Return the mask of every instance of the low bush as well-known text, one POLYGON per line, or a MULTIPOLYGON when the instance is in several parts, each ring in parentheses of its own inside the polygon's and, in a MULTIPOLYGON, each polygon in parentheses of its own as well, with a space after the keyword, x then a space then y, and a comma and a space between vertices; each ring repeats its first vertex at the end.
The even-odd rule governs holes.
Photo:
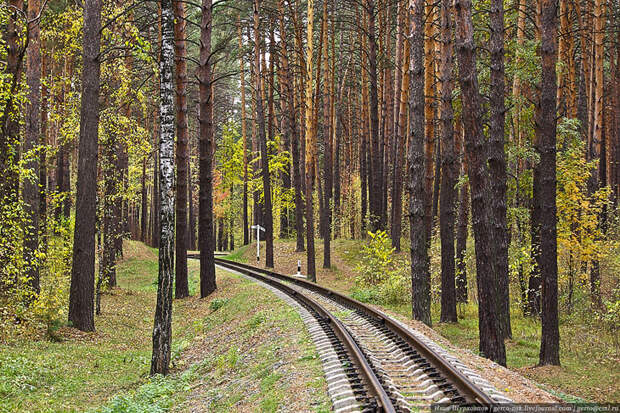
POLYGON ((390 239, 385 231, 379 231, 375 233, 369 232, 370 238, 369 244, 363 247, 363 252, 361 261, 355 269, 359 274, 355 281, 355 287, 352 296, 359 301, 380 304, 400 305, 409 302, 410 294, 410 276, 399 266, 394 263, 393 256, 395 249, 391 247, 390 239))

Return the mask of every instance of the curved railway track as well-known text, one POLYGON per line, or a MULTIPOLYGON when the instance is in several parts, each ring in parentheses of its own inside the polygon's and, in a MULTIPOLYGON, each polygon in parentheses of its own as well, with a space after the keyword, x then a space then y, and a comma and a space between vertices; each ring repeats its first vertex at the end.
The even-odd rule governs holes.
POLYGON ((510 400, 493 391, 492 387, 478 375, 451 356, 398 321, 375 309, 337 292, 305 280, 276 273, 272 271, 222 259, 216 258, 216 265, 242 274, 285 294, 299 303, 317 321, 310 325, 306 322, 322 360, 327 379, 329 392, 337 412, 367 411, 406 412, 427 409, 435 403, 490 405, 510 400))

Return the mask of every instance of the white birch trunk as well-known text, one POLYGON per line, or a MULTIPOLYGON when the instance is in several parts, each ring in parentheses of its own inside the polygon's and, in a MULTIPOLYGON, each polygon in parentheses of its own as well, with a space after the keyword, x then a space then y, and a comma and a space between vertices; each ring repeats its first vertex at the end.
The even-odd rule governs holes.
POLYGON ((151 374, 167 374, 169 366, 171 350, 172 288, 173 281, 174 241, 174 147, 174 91, 172 74, 173 70, 174 58, 173 15, 171 0, 161 0, 161 17, 162 39, 160 61, 160 138, 159 143, 160 203, 160 222, 159 269, 157 301, 153 333, 153 350, 151 368, 151 374))

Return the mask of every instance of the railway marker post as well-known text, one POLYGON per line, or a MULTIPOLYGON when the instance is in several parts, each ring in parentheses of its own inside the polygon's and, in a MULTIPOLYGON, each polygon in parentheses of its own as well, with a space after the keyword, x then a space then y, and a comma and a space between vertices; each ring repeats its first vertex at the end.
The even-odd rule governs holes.
POLYGON ((256 229, 257 250, 256 254, 257 262, 261 261, 260 260, 260 231, 266 231, 264 230, 266 229, 259 225, 253 225, 252 224, 251 229, 256 229))

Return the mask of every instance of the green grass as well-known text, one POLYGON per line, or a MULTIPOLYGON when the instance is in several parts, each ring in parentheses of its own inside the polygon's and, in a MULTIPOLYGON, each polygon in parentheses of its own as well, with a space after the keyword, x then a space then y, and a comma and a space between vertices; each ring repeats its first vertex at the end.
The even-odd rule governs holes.
MULTIPOLYGON (((152 323, 156 286, 153 281, 157 279, 157 257, 154 250, 128 242, 126 250, 127 259, 118 265, 118 278, 120 289, 115 289, 102 296, 102 315, 96 317, 95 323, 97 331, 93 333, 81 333, 68 329, 61 330, 62 342, 22 340, 0 347, 0 411, 81 411, 101 403, 117 392, 134 387, 146 380, 150 366, 152 323)), ((191 330, 184 319, 188 312, 184 305, 178 305, 173 325, 174 332, 173 349, 176 354, 186 344, 191 330)), ((190 265, 190 277, 197 278, 197 267, 190 265)))
MULTIPOLYGON (((620 373, 617 356, 613 352, 605 333, 594 326, 588 327, 583 320, 562 320, 560 327, 561 344, 560 349, 561 367, 535 367, 539 361, 540 339, 541 326, 539 320, 522 316, 519 308, 513 307, 511 311, 512 339, 506 340, 507 368, 519 371, 527 377, 543 385, 542 387, 568 402, 588 401, 597 402, 620 401, 620 373)), ((438 323, 440 306, 433 304, 433 328, 455 345, 477 352, 478 346, 478 329, 477 308, 475 304, 459 305, 459 322, 455 324, 438 323)))
POLYGON ((248 249, 251 245, 249 244, 240 247, 231 252, 229 255, 222 257, 223 259, 240 262, 244 263, 247 261, 244 255, 248 249))
MULTIPOLYGON (((206 382, 219 395, 206 411, 229 411, 234 404, 251 397, 242 389, 219 384, 219 377, 227 376, 232 383, 251 377, 257 364, 263 364, 267 377, 257 394, 251 396, 253 405, 273 412, 289 397, 287 384, 273 367, 281 356, 273 344, 294 346, 304 353, 316 354, 298 314, 268 291, 234 275, 218 271, 218 290, 211 301, 194 298, 174 301, 173 322, 173 366, 175 373, 165 377, 149 378, 152 324, 156 296, 157 252, 136 242, 128 242, 126 246, 125 259, 117 266, 119 287, 102 296, 102 315, 96 317, 96 332, 87 334, 63 327, 59 332, 62 342, 22 340, 0 346, 0 412, 56 412, 97 410, 103 412, 158 412, 184 406, 197 383, 206 382), (232 346, 233 340, 216 340, 216 345, 205 349, 197 361, 185 362, 184 350, 191 352, 197 347, 195 340, 212 335, 216 338, 228 326, 234 326, 230 335, 238 340, 238 345, 232 346), (257 308, 261 308, 259 316, 246 323, 238 322, 257 308), (285 340, 288 335, 301 338, 299 342, 289 343, 285 340), (242 348, 245 341, 256 344, 256 348, 242 348), (247 360, 250 349, 255 356, 251 363, 247 360), (272 341, 264 341, 261 335, 271 337, 272 341)), ((302 369, 319 381, 319 387, 326 388, 318 358, 294 360, 293 368, 302 369)), ((198 287, 199 265, 198 260, 189 260, 190 292, 198 287)), ((314 393, 315 406, 330 406, 325 390, 314 393)))

